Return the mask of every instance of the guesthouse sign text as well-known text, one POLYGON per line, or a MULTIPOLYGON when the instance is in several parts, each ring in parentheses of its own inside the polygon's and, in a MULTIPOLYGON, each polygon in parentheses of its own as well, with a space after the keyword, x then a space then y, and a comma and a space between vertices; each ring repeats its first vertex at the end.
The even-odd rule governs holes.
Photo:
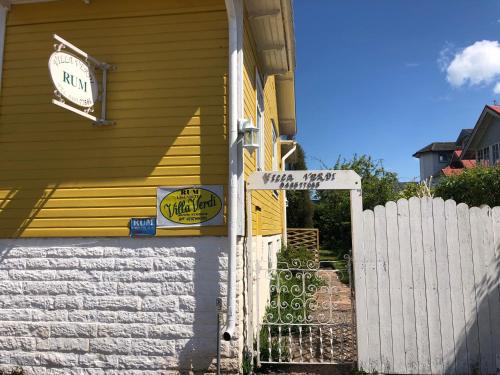
POLYGON ((157 189, 157 227, 182 227, 212 225, 223 225, 223 187, 219 185, 211 185, 209 186, 177 187, 173 188, 162 187, 157 189))
POLYGON ((355 172, 348 170, 313 170, 309 171, 283 171, 255 172, 248 177, 248 189, 253 190, 318 190, 341 189, 349 190, 354 189, 361 189, 361 184, 359 176, 355 172))
POLYGON ((79 106, 87 108, 93 107, 97 99, 98 93, 98 86, 95 74, 86 62, 69 53, 56 51, 50 56, 48 65, 53 84, 59 94, 66 99, 79 106))

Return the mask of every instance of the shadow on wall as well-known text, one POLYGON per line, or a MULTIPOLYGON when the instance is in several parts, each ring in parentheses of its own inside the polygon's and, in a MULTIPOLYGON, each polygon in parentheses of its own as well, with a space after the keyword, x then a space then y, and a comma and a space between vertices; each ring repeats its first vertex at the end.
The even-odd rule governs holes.
POLYGON ((474 314, 474 321, 466 323, 466 327, 462 331, 460 335, 460 339, 455 345, 455 362, 447 369, 445 373, 458 374, 463 374, 465 369, 469 369, 468 374, 495 375, 500 374, 500 243, 498 243, 491 261, 486 263, 491 267, 488 273, 480 282, 476 283, 476 297, 477 314, 474 314))
MULTIPOLYGON (((225 126, 225 77, 227 73, 227 40, 221 40, 216 47, 201 30, 191 43, 207 42, 205 49, 187 50, 190 42, 174 48, 171 43, 148 43, 148 53, 143 52, 144 43, 128 43, 126 36, 131 33, 128 18, 114 20, 114 28, 123 29, 124 36, 108 35, 109 24, 107 20, 91 20, 93 33, 99 34, 99 43, 96 47, 92 37, 82 38, 82 29, 65 30, 64 37, 98 57, 119 67, 108 76, 108 117, 118 123, 113 127, 93 127, 90 122, 51 104, 53 90, 47 73, 46 62, 53 48, 52 32, 59 29, 57 22, 49 32, 45 24, 29 25, 31 44, 7 43, 5 52, 6 60, 0 107, 2 127, 0 157, 0 237, 20 237, 29 229, 29 236, 47 236, 51 228, 80 229, 70 233, 84 234, 95 228, 106 228, 126 236, 127 217, 155 215, 156 186, 200 183, 205 184, 226 184, 227 165, 225 126), (29 61, 20 51, 28 49, 34 47, 29 61), (34 67, 16 70, 19 60, 34 67)), ((154 32, 162 32, 162 20, 151 16, 149 25, 142 25, 145 40, 154 32)), ((25 26, 8 26, 8 35, 13 38, 26 38, 25 26)), ((81 21, 79 27, 85 28, 86 21, 81 21)))
POLYGON ((180 351, 179 358, 179 368, 183 371, 192 371, 196 373, 203 373, 208 370, 215 371, 217 347, 217 317, 216 298, 226 295, 224 284, 227 278, 222 276, 220 269, 227 269, 220 264, 227 264, 226 240, 221 237, 217 239, 218 245, 210 249, 206 248, 196 251, 193 280, 194 284, 194 296, 180 297, 179 306, 180 311, 192 310, 192 326, 193 332, 190 339, 176 349, 180 351))

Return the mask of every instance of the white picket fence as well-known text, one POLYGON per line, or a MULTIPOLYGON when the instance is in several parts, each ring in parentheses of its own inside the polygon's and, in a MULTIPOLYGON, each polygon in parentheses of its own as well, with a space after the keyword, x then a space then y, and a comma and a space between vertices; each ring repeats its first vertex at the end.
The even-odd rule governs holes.
POLYGON ((473 207, 437 198, 413 198, 389 203, 363 212, 363 250, 354 255, 358 354, 358 363, 363 370, 391 374, 500 374, 500 207, 473 207))

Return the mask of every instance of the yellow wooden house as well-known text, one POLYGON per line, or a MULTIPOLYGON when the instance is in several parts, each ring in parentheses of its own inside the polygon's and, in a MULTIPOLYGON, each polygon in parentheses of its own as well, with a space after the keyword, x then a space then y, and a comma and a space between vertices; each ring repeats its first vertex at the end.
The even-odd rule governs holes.
MULTIPOLYGON (((221 343, 223 369, 229 372, 240 372, 245 342, 244 332, 242 268, 245 233, 245 180, 254 171, 284 170, 282 157, 291 149, 296 131, 294 82, 295 50, 292 0, 0 0, 0 139, 0 281, 0 328, 15 325, 16 329, 0 329, 0 368, 19 366, 51 374, 64 369, 87 374, 110 371, 156 373, 164 371, 202 371, 215 368, 216 340, 216 297, 223 297, 224 332, 230 341, 221 343), (105 81, 99 68, 96 73, 99 95, 94 109, 84 113, 99 114, 105 102, 108 124, 98 124, 53 102, 62 100, 48 69, 49 58, 60 45, 54 34, 110 66, 105 81), (159 208, 159 188, 174 190, 216 187, 221 204, 219 219, 209 224, 157 226, 154 235, 132 238, 131 218, 156 218, 159 208), (245 147, 241 124, 246 123, 256 127, 257 149, 245 147)), ((284 194, 271 191, 253 193, 253 232, 258 262, 267 262, 279 249, 284 228, 284 194)), ((76 57, 77 62, 94 69, 89 60, 63 45, 63 50, 76 57)))

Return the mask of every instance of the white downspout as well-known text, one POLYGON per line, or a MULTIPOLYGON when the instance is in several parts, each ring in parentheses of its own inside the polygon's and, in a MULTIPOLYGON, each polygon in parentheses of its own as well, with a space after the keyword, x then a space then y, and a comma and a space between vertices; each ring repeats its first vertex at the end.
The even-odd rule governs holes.
POLYGON ((228 132, 229 158, 228 203, 228 213, 227 217, 228 225, 228 277, 227 300, 227 315, 226 324, 223 330, 223 336, 224 340, 229 341, 233 337, 236 323, 236 280, 237 272, 236 268, 237 248, 237 231, 238 173, 238 147, 237 143, 238 139, 238 83, 237 79, 238 69, 238 36, 237 9, 235 4, 235 0, 225 0, 228 17, 229 41, 229 97, 228 104, 229 108, 228 113, 229 128, 228 132))
MULTIPOLYGON (((283 214, 283 224, 282 237, 284 245, 288 244, 287 243, 287 203, 286 190, 283 190, 284 197, 283 214)), ((295 142, 292 148, 292 149, 287 152, 282 158, 281 163, 282 161, 282 170, 285 170, 285 162, 296 150, 297 146, 295 142)))

